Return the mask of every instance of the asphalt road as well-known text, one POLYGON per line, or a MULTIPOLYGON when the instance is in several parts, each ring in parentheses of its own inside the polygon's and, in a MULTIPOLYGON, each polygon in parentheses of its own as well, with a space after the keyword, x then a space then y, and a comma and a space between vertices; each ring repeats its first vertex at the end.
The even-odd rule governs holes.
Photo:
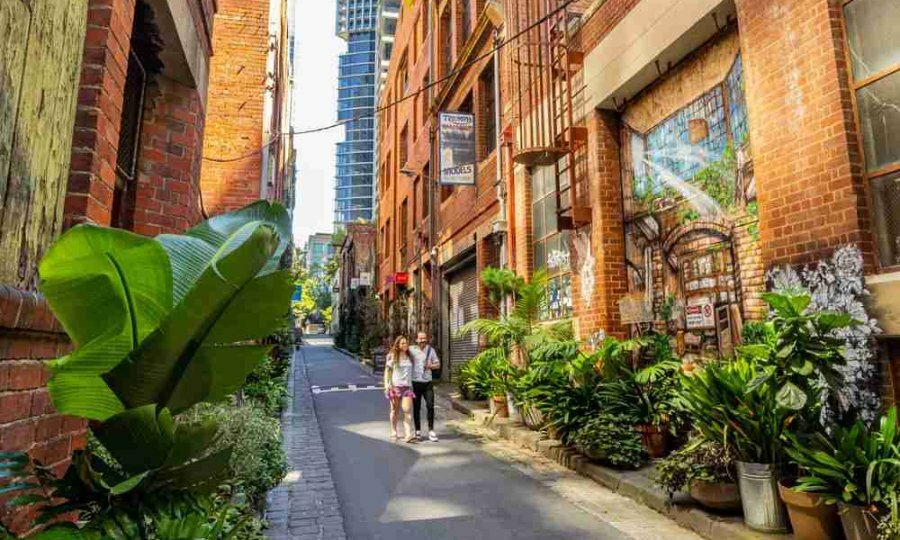
POLYGON ((475 445, 443 428, 443 418, 453 414, 439 409, 437 429, 441 442, 411 445, 389 440, 387 403, 381 390, 365 388, 380 384, 380 378, 366 374, 355 361, 333 349, 329 339, 312 337, 304 348, 307 370, 313 390, 316 409, 348 537, 352 539, 523 539, 620 539, 629 537, 605 521, 574 506, 544 485, 503 462, 484 453, 475 445))

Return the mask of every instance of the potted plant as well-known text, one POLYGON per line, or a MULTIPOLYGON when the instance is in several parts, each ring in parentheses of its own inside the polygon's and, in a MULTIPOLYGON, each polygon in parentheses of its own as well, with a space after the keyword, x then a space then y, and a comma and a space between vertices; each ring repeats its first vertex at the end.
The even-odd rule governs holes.
POLYGON ((634 429, 641 435, 641 440, 651 458, 659 458, 667 455, 669 436, 674 433, 680 424, 680 418, 674 407, 674 397, 677 386, 677 375, 681 368, 681 363, 674 359, 668 335, 655 334, 635 340, 620 341, 610 338, 605 341, 600 351, 604 381, 600 386, 600 396, 605 409, 624 417, 631 417, 636 420, 634 429), (640 351, 647 363, 635 367, 632 351, 640 351))
POLYGON ((601 413, 588 420, 583 426, 576 431, 572 438, 577 449, 590 458, 618 468, 628 468, 635 469, 641 466, 646 460, 646 453, 637 434, 630 428, 631 419, 619 417, 608 413, 601 413))
POLYGON ((682 448, 656 463, 654 477, 655 482, 669 493, 670 499, 678 492, 688 489, 691 497, 703 506, 712 510, 733 512, 741 509, 740 495, 736 482, 737 477, 734 460, 729 449, 717 443, 695 438, 682 448))
POLYGON ((777 405, 771 384, 750 389, 750 385, 759 374, 759 369, 754 363, 745 359, 738 359, 731 362, 710 362, 702 369, 682 377, 678 403, 681 408, 689 413, 695 430, 705 439, 719 441, 733 451, 737 471, 745 522, 750 528, 771 533, 787 533, 788 527, 785 510, 779 499, 777 483, 783 458, 782 437, 785 429, 791 422, 794 416, 792 412, 777 405))
POLYGON ((893 498, 900 489, 900 434, 897 427, 897 409, 892 407, 880 421, 878 429, 871 429, 860 420, 848 429, 837 425, 830 438, 819 432, 802 437, 789 437, 791 443, 787 448, 787 452, 804 473, 797 481, 794 491, 819 493, 828 502, 837 502, 844 533, 849 540, 876 539, 879 521, 890 515, 889 506, 894 503, 893 498))

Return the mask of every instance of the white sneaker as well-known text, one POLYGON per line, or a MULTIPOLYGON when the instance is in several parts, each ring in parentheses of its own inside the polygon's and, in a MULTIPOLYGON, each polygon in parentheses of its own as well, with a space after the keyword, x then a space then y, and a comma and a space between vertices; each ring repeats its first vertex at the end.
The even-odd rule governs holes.
POLYGON ((421 431, 417 430, 415 432, 415 436, 416 438, 421 440, 421 431))
POLYGON ((437 442, 439 441, 438 437, 434 431, 432 430, 433 431, 429 431, 428 437, 430 442, 437 442))

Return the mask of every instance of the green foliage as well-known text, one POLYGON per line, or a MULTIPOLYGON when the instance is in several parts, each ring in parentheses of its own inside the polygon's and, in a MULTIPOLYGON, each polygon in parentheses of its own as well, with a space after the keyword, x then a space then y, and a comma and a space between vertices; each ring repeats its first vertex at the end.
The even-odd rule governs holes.
POLYGON ((795 489, 820 493, 829 498, 854 504, 887 506, 896 503, 890 498, 900 491, 900 431, 897 424, 897 408, 892 408, 881 418, 878 429, 871 429, 861 420, 849 428, 836 426, 830 437, 820 432, 798 436, 790 434, 787 452, 792 462, 800 468, 802 474, 795 489))
POLYGON ((477 400, 483 400, 493 395, 497 378, 497 373, 506 363, 506 359, 498 356, 498 349, 493 348, 484 350, 466 363, 461 369, 457 379, 457 386, 461 393, 466 399, 477 400))
POLYGON ((795 411, 804 411, 810 420, 817 418, 822 404, 822 387, 817 383, 819 375, 830 388, 838 388, 844 380, 836 367, 847 363, 843 353, 844 341, 833 336, 833 332, 856 324, 849 315, 829 312, 804 313, 812 299, 807 295, 791 295, 766 292, 763 297, 772 310, 771 325, 772 334, 763 342, 739 347, 739 354, 751 359, 760 366, 760 373, 750 384, 748 390, 771 383, 775 388, 777 405, 795 411))
POLYGON ((634 430, 628 419, 611 414, 601 413, 587 420, 574 434, 572 439, 576 447, 585 454, 593 458, 598 459, 615 467, 628 468, 638 468, 645 462, 647 457, 638 433, 634 430))
POLYGON ((227 404, 201 404, 185 414, 180 421, 191 424, 213 421, 218 425, 219 435, 214 445, 214 449, 232 448, 228 467, 228 480, 235 485, 259 508, 264 501, 266 492, 279 484, 287 471, 286 459, 282 446, 282 434, 279 420, 269 415, 267 411, 253 404, 242 406, 235 406, 227 404))
POLYGON ((669 336, 660 334, 653 334, 634 340, 619 341, 609 337, 600 349, 605 380, 599 387, 599 395, 607 411, 620 416, 630 418, 637 424, 648 424, 675 432, 682 422, 675 406, 675 397, 678 386, 677 376, 682 365, 674 358, 669 336), (634 368, 631 351, 641 351, 644 359, 634 368))
POLYGON ((774 343, 776 335, 772 322, 749 321, 744 323, 741 333, 742 339, 744 345, 764 345, 774 343))
POLYGON ((653 478, 656 484, 668 492, 670 496, 689 487, 693 481, 703 481, 713 483, 734 483, 736 479, 734 461, 729 448, 718 443, 696 438, 683 447, 656 463, 653 478))
POLYGON ((507 269, 500 269, 491 267, 487 267, 482 272, 480 277, 488 292, 490 302, 498 309, 505 302, 507 298, 516 296, 519 290, 525 283, 523 278, 516 275, 514 271, 507 269))
POLYGON ((676 405, 690 416, 690 420, 695 430, 705 440, 719 442, 733 451, 736 460, 760 463, 781 463, 784 457, 783 435, 795 418, 795 412, 779 406, 776 400, 774 385, 764 384, 751 388, 751 384, 762 371, 752 362, 744 357, 733 361, 708 363, 702 370, 681 377, 681 385, 676 398, 676 405))
POLYGON ((119 230, 83 225, 71 229, 54 244, 40 263, 41 291, 77 348, 52 364, 53 375, 48 389, 59 412, 92 420, 91 429, 107 459, 86 451, 77 451, 61 479, 30 463, 38 484, 19 483, 3 488, 14 493, 40 488, 42 495, 16 499, 16 504, 43 504, 39 511, 43 520, 71 513, 98 530, 116 526, 115 519, 133 517, 139 529, 144 526, 140 512, 153 510, 157 502, 211 494, 227 479, 232 449, 215 445, 218 429, 214 420, 190 424, 176 422, 176 416, 199 403, 221 400, 235 391, 266 356, 269 347, 255 344, 278 327, 288 307, 292 286, 289 273, 277 269, 290 237, 290 222, 285 208, 262 200, 236 212, 217 216, 180 235, 162 235, 152 240, 119 230))
POLYGON ((748 232, 754 241, 759 242, 760 238, 758 218, 759 214, 758 201, 749 202, 746 207, 747 214, 757 219, 748 225, 748 232))
POLYGON ((266 340, 275 346, 267 357, 247 378, 242 388, 243 396, 246 400, 255 404, 264 410, 271 416, 278 415, 283 409, 288 396, 287 381, 293 352, 294 342, 292 320, 285 318, 285 325, 266 340))
MULTIPOLYGON (((537 409, 543 414, 547 427, 555 430, 564 442, 569 442, 577 431, 603 408, 598 389, 602 380, 600 373, 594 368, 598 357, 577 351, 577 342, 574 353, 561 358, 554 355, 548 355, 541 362, 535 361, 529 369, 530 374, 520 379, 519 392, 524 403, 537 409)), ((562 345, 557 351, 565 353, 566 346, 562 345)))
POLYGON ((695 186, 703 191, 719 205, 723 211, 728 211, 734 208, 736 204, 736 184, 735 180, 737 168, 737 163, 735 151, 733 145, 728 144, 723 152, 719 160, 712 162, 696 173, 692 181, 695 186))

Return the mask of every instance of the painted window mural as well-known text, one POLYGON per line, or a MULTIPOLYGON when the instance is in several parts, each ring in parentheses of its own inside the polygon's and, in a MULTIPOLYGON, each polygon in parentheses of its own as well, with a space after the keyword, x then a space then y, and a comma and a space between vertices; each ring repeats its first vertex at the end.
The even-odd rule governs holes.
POLYGON ((631 104, 623 116, 623 181, 625 185, 626 256, 629 293, 619 308, 624 322, 630 323, 635 332, 653 330, 675 334, 680 354, 688 358, 729 356, 740 339, 743 320, 758 317, 756 302, 765 282, 759 257, 756 206, 742 64, 735 39, 702 52, 679 68, 671 78, 646 91, 631 104), (719 70, 720 81, 700 89, 673 111, 660 105, 673 102, 674 96, 687 95, 700 78, 695 74, 719 70), (649 129, 640 131, 629 123, 630 117, 638 123, 657 118, 649 129), (728 55, 720 50, 730 46, 735 50, 728 55))

